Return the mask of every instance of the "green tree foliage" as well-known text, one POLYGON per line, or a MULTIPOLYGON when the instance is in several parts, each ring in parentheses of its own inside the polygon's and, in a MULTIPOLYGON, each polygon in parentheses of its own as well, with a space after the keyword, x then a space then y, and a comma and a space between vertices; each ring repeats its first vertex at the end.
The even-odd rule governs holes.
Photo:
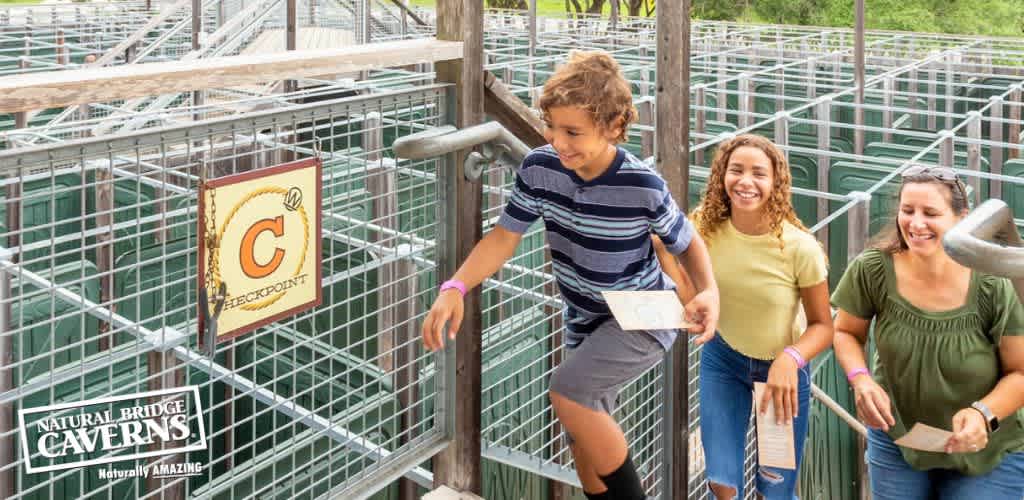
POLYGON ((528 9, 529 7, 526 0, 487 0, 487 7, 499 9, 528 9))
MULTIPOLYGON (((1006 36, 1024 36, 1024 0, 865 0, 865 22, 868 29, 1006 36)), ((702 19, 727 20, 752 20, 769 23, 851 27, 854 20, 854 0, 693 0, 693 16, 702 19)))

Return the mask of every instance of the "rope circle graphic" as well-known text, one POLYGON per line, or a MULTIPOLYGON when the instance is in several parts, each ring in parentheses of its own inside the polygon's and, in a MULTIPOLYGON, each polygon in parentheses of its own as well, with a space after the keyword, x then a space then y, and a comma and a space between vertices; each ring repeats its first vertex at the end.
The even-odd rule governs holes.
MULTIPOLYGON (((284 197, 288 195, 288 190, 280 187, 264 187, 251 192, 232 207, 223 225, 217 233, 217 241, 220 242, 226 230, 229 226, 233 218, 241 208, 254 199, 260 196, 277 195, 284 197)), ((300 204, 297 209, 303 224, 303 243, 299 261, 292 277, 298 276, 301 271, 309 245, 309 222, 304 206, 300 204)), ((247 311, 257 311, 271 305, 284 296, 284 291, 276 293, 261 301, 244 304, 240 308, 247 311)), ((221 245, 218 245, 214 253, 214 259, 219 262, 221 245)), ((217 281, 220 282, 220 276, 216 276, 217 281)))

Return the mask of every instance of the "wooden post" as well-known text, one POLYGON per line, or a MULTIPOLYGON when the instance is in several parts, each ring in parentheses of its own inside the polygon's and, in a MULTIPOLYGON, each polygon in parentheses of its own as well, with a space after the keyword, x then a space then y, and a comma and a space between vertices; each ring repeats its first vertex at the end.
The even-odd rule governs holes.
MULTIPOLYGON (((706 85, 702 84, 695 87, 695 135, 704 134, 706 131, 706 112, 704 108, 706 105, 706 85)), ((705 166, 705 150, 702 148, 694 151, 695 158, 694 159, 696 165, 701 166, 705 166)), ((699 139, 694 139, 695 144, 699 139)))
MULTIPOLYGON (((192 0, 191 5, 192 16, 191 19, 191 48, 194 52, 200 49, 200 34, 202 30, 202 0, 192 0)), ((204 104, 205 98, 205 92, 201 90, 197 90, 192 93, 194 107, 200 107, 204 104)), ((193 119, 198 121, 202 119, 202 113, 197 112, 193 114, 193 119)))
POLYGON ((780 149, 788 164, 790 154, 789 156, 788 143, 789 133, 788 129, 789 115, 788 111, 776 112, 774 126, 774 142, 780 149))
MULTIPOLYGON (((657 92, 655 166, 664 178, 681 209, 686 213, 688 209, 690 84, 690 0, 658 0, 656 5, 657 17, 657 92)), ((662 498, 685 500, 689 495, 689 432, 688 339, 683 334, 669 353, 672 372, 665 374, 665 409, 664 428, 665 438, 663 490, 667 493, 662 498)))
POLYGON ((855 0, 855 79, 855 155, 863 155, 864 149, 864 112, 863 106, 864 102, 865 67, 864 14, 864 0, 855 0))
MULTIPOLYGON (((829 173, 831 162, 831 158, 829 154, 831 147, 831 107, 832 101, 831 97, 825 97, 816 106, 816 117, 819 122, 817 126, 817 147, 820 153, 817 158, 817 167, 816 190, 823 192, 829 192, 829 173)), ((818 221, 824 220, 828 215, 829 211, 828 200, 818 197, 816 204, 816 216, 818 221)), ((829 249, 829 227, 827 225, 819 230, 817 237, 823 244, 827 256, 829 249)))
MULTIPOLYGON (((286 5, 286 50, 291 51, 296 50, 297 44, 297 0, 287 0, 286 5)), ((284 80, 284 93, 291 93, 297 91, 297 80, 292 79, 284 80)))
POLYGON ((918 108, 918 97, 912 94, 918 93, 918 70, 916 65, 908 71, 908 79, 907 90, 910 95, 908 95, 908 103, 909 107, 912 111, 911 116, 912 116, 911 123, 913 127, 920 128, 921 124, 918 116, 916 112, 918 108))
POLYGON ((948 53, 945 58, 945 103, 945 129, 950 130, 953 128, 953 114, 955 110, 953 99, 954 97, 954 85, 956 78, 954 71, 954 58, 959 55, 956 53, 948 53))
POLYGON ((57 29, 56 42, 57 47, 55 52, 56 62, 59 65, 63 65, 67 64, 67 49, 65 45, 65 37, 63 29, 57 29))
POLYGON ((954 144, 953 142, 955 134, 951 131, 947 130, 943 130, 941 135, 943 139, 940 145, 939 156, 939 162, 941 166, 953 168, 954 166, 954 144))
POLYGON ((739 115, 738 120, 738 126, 742 129, 750 126, 753 121, 751 114, 752 110, 750 105, 751 85, 751 77, 749 73, 743 73, 738 78, 738 111, 739 115))
MULTIPOLYGON (((399 441, 400 446, 416 437, 416 429, 420 423, 417 413, 419 399, 417 354, 420 343, 413 340, 418 337, 418 325, 411 318, 417 318, 417 301, 418 285, 416 264, 408 258, 395 263, 395 271, 400 278, 399 282, 394 285, 394 296, 402 298, 396 303, 394 315, 403 319, 403 324, 398 326, 395 331, 395 342, 399 347, 396 351, 395 361, 397 366, 394 377, 399 403, 402 410, 399 441)), ((399 482, 399 500, 413 500, 417 498, 419 486, 404 476, 399 482)))
MULTIPOLYGON (((406 259, 399 262, 385 264, 377 268, 378 298, 379 309, 377 313, 377 365, 381 370, 395 378, 395 390, 399 392, 403 412, 413 412, 415 400, 409 392, 416 390, 401 383, 400 378, 407 384, 415 380, 414 367, 407 366, 415 360, 415 352, 408 352, 415 344, 409 345, 412 314, 399 314, 399 305, 407 312, 415 307, 415 265, 406 259)), ((383 162, 384 141, 381 114, 376 112, 369 112, 364 118, 362 130, 362 147, 365 154, 367 175, 366 186, 372 200, 372 221, 384 229, 399 229, 398 219, 397 178, 395 170, 386 166, 383 162)), ((382 231, 372 231, 369 238, 373 242, 390 249, 396 248, 395 238, 382 231)), ((404 500, 415 499, 415 484, 403 477, 399 481, 404 500)), ((414 419, 403 413, 400 424, 402 436, 406 436, 415 425, 414 419)))
MULTIPOLYGON (((981 141, 982 117, 980 113, 976 111, 972 111, 968 113, 967 133, 968 139, 972 141, 967 144, 967 157, 968 169, 979 173, 981 169, 981 144, 975 141, 981 141)), ((976 176, 970 176, 967 182, 973 189, 973 199, 975 206, 981 201, 980 182, 980 178, 976 176)))
MULTIPOLYGON (((184 371, 178 368, 179 362, 172 350, 162 352, 152 351, 148 353, 148 383, 148 390, 153 391, 184 386, 184 371)), ((184 499, 185 479, 179 478, 160 479, 150 476, 145 479, 146 489, 150 494, 159 493, 153 496, 161 499, 174 500, 184 499)), ((173 454, 154 457, 147 465, 152 465, 160 463, 169 464, 183 463, 185 456, 182 452, 173 454)), ((148 403, 153 404, 168 400, 186 396, 179 394, 171 398, 164 396, 153 396, 148 403)), ((158 443, 149 444, 149 452, 155 452, 168 446, 163 442, 158 443)))
POLYGON ((803 53, 802 56, 808 58, 805 69, 809 79, 808 80, 806 90, 806 97, 809 101, 815 99, 817 95, 817 75, 818 61, 810 58, 811 54, 809 49, 804 41, 803 53))
MULTIPOLYGON (((1020 145, 1022 109, 1024 105, 1024 101, 1022 101, 1022 85, 1018 84, 1009 94, 1009 107, 1008 120, 1010 121, 1008 130, 1009 134, 1005 141, 1012 146, 1020 145)), ((1020 151, 1018 147, 1010 147, 1007 152, 1007 159, 1013 159, 1020 157, 1020 151)))
MULTIPOLYGON (((96 224, 97 228, 110 228, 97 235, 96 260, 97 269, 100 276, 100 304, 116 313, 116 304, 114 300, 114 261, 115 257, 113 249, 114 229, 114 184, 113 165, 109 164, 95 170, 96 224)), ((98 345, 100 352, 116 346, 115 334, 111 333, 111 326, 109 322, 101 320, 99 326, 99 334, 98 345)))
POLYGON ((883 133, 883 142, 890 143, 892 139, 892 134, 891 130, 893 126, 893 112, 892 108, 894 100, 893 96, 895 83, 893 76, 888 76, 883 79, 883 121, 882 126, 886 129, 883 133))
MULTIPOLYGON (((992 96, 990 108, 990 140, 995 143, 1001 143, 1003 140, 1003 128, 1002 124, 1004 99, 1000 96, 992 96)), ((1004 160, 1003 159, 1004 146, 996 144, 990 147, 990 173, 995 174, 1002 174, 1004 160)), ((1001 198, 1002 194, 1002 183, 997 180, 993 180, 990 184, 990 191, 989 196, 992 198, 1001 198)))
MULTIPOLYGON (((20 111, 15 113, 14 112, 15 128, 18 129, 24 128, 28 126, 28 111, 20 111)), ((28 56, 19 58, 19 68, 23 73, 30 65, 28 56)))
POLYGON ((717 120, 723 122, 728 121, 727 96, 728 89, 725 81, 728 77, 728 69, 730 66, 729 56, 724 53, 719 53, 717 60, 717 72, 718 92, 716 97, 717 109, 717 120))
POLYGON ((532 61, 536 54, 537 38, 537 0, 530 0, 528 15, 528 23, 529 37, 528 54, 530 59, 528 77, 530 92, 530 100, 531 106, 535 106, 539 98, 539 93, 536 88, 535 70, 534 67, 536 63, 532 61))
MULTIPOLYGON (((478 494, 482 493, 481 460, 481 352, 482 317, 481 287, 476 287, 465 296, 464 319, 456 340, 454 391, 459 404, 453 408, 455 429, 450 429, 451 445, 434 458, 434 486, 446 485, 457 490, 478 494)), ((437 81, 454 84, 457 93, 453 104, 455 127, 463 128, 482 123, 484 118, 483 73, 483 3, 459 0, 439 0, 437 4, 437 39, 451 41, 463 41, 463 59, 438 62, 436 66, 437 81)), ((482 191, 480 183, 467 180, 462 174, 462 166, 470 151, 462 150, 453 155, 455 163, 446 170, 455 186, 446 223, 455 225, 454 260, 449 267, 451 271, 465 260, 482 235, 482 191)))
POLYGON ((928 112, 927 119, 927 130, 935 131, 937 127, 936 113, 937 109, 937 102, 936 98, 937 88, 937 82, 938 74, 936 69, 930 68, 927 72, 928 83, 927 84, 927 91, 928 95, 927 102, 927 108, 928 112))

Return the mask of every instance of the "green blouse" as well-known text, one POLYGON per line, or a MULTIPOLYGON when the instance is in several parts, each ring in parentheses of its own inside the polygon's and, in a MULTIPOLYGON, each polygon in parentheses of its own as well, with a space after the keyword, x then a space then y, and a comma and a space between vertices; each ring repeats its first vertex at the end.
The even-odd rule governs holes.
MULTIPOLYGON (((901 437, 917 422, 950 431, 954 413, 987 395, 1002 377, 998 346, 1002 335, 1024 335, 1024 309, 1008 280, 977 272, 972 273, 965 306, 942 312, 929 312, 916 307, 898 293, 892 256, 878 250, 866 251, 851 262, 831 298, 834 306, 863 319, 874 319, 875 354, 873 376, 890 397, 895 424, 887 433, 894 439, 901 437)), ((1024 451, 1024 410, 1020 410, 1000 422, 1000 428, 991 436, 985 449, 977 453, 955 454, 926 452, 900 447, 902 455, 911 466, 919 470, 938 468, 952 469, 968 475, 984 474, 996 467, 1007 453, 1024 451)))

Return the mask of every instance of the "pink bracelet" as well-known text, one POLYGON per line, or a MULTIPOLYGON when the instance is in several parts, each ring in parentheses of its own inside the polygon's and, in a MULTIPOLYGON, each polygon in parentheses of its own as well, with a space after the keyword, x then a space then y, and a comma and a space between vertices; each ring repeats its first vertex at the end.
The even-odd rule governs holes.
POLYGON ((869 370, 865 367, 862 367, 851 370, 847 374, 848 381, 852 382, 855 377, 861 374, 865 374, 870 376, 869 370))
POLYGON ((786 347, 783 351, 793 357, 797 363, 799 368, 802 368, 806 366, 807 362, 802 356, 795 348, 791 347, 786 347))
POLYGON ((466 285, 462 281, 458 280, 446 280, 440 287, 439 292, 443 292, 449 289, 457 289, 464 298, 467 292, 466 285))

